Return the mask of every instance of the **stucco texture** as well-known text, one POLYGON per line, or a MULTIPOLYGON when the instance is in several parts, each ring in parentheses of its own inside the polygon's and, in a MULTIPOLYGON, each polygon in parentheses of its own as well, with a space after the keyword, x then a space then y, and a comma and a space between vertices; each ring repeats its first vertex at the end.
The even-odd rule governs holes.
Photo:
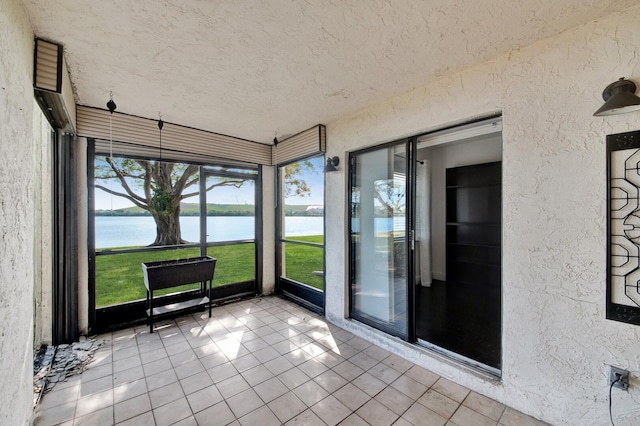
POLYGON ((601 118, 591 116, 602 103, 601 93, 605 86, 622 76, 640 80, 638 57, 640 6, 612 15, 444 78, 327 125, 328 155, 345 158, 349 151, 443 127, 496 112, 503 112, 503 379, 495 381, 427 352, 346 319, 347 293, 347 166, 327 176, 327 231, 326 240, 327 318, 392 350, 399 351, 412 360, 470 388, 552 424, 575 425, 600 425, 608 423, 607 364, 628 368, 632 373, 630 392, 614 391, 613 406, 617 425, 636 425, 640 416, 640 327, 605 319, 606 241, 606 188, 605 135, 640 129, 640 112, 601 118))
POLYGON ((33 91, 31 83, 33 55, 33 37, 28 20, 18 0, 3 0, 0 4, 0 157, 3 163, 0 169, 0 263, 0 374, 2 385, 0 392, 0 425, 22 425, 30 423, 32 408, 32 354, 34 259, 34 148, 32 143, 33 91))

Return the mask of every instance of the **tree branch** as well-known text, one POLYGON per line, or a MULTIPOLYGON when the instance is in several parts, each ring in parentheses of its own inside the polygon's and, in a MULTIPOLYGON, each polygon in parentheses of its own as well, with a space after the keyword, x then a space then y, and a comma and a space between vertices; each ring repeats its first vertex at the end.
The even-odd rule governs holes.
POLYGON ((129 195, 112 190, 102 185, 96 184, 95 183, 95 188, 97 188, 103 190, 103 191, 116 196, 128 199, 132 202, 137 206, 145 210, 149 210, 149 208, 146 204, 142 203, 135 199, 132 199, 129 195))

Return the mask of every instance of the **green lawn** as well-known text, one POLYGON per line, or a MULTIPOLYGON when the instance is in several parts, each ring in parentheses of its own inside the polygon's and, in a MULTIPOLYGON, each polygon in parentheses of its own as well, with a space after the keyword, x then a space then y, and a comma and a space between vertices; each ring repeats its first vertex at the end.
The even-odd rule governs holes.
MULTIPOLYGON (((199 256, 199 248, 187 248, 135 253, 101 255, 96 257, 96 308, 146 298, 146 294, 141 263, 154 261, 169 260, 199 256)), ((213 286, 217 286, 254 279, 254 274, 255 244, 241 244, 229 246, 212 247, 208 249, 207 255, 217 258, 213 286)), ((323 270, 322 248, 286 243, 285 248, 286 256, 286 277, 322 289, 323 279, 311 272, 323 270)), ((168 289, 154 294, 165 294, 199 288, 199 284, 194 284, 168 289)), ((295 237, 295 240, 301 241, 323 243, 323 236, 313 236, 309 237, 295 237)))

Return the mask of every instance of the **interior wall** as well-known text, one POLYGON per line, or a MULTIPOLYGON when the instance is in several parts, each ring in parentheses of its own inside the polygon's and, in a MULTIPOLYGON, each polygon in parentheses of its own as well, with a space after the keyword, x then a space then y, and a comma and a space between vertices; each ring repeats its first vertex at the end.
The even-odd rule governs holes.
POLYGON ((608 423, 608 364, 631 370, 630 392, 613 391, 613 406, 617 425, 634 425, 640 417, 640 327, 605 319, 606 258, 606 196, 605 135, 640 129, 640 112, 597 118, 591 114, 602 105, 602 89, 623 75, 639 82, 640 5, 621 13, 614 14, 438 80, 327 125, 328 155, 344 158, 350 151, 445 127, 497 112, 503 112, 503 367, 501 380, 493 380, 427 351, 345 318, 348 307, 347 165, 327 175, 327 229, 326 242, 327 263, 326 318, 445 377, 552 424, 581 425, 600 425, 608 423))
POLYGON ((0 154, 4 164, 0 168, 0 242, 1 251, 0 260, 0 375, 3 384, 0 388, 0 425, 30 425, 32 409, 33 331, 34 321, 34 259, 35 227, 35 181, 41 177, 35 162, 35 149, 33 141, 33 119, 34 109, 32 81, 33 70, 33 36, 28 19, 19 0, 3 0, 0 4, 0 154))
POLYGON ((446 281, 446 193, 445 189, 446 183, 446 169, 456 167, 492 162, 501 160, 501 148, 502 142, 501 135, 499 133, 476 138, 472 140, 447 144, 430 148, 423 148, 418 150, 417 159, 430 159, 431 183, 431 226, 432 248, 431 252, 432 264, 432 274, 434 279, 446 281))

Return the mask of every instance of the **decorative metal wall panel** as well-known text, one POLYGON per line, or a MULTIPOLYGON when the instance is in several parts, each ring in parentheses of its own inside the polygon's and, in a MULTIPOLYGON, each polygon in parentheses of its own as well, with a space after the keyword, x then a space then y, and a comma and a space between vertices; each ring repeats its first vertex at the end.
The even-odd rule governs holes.
POLYGON ((640 131, 607 136, 608 215, 607 228, 607 273, 606 314, 608 319, 640 325, 640 131))

